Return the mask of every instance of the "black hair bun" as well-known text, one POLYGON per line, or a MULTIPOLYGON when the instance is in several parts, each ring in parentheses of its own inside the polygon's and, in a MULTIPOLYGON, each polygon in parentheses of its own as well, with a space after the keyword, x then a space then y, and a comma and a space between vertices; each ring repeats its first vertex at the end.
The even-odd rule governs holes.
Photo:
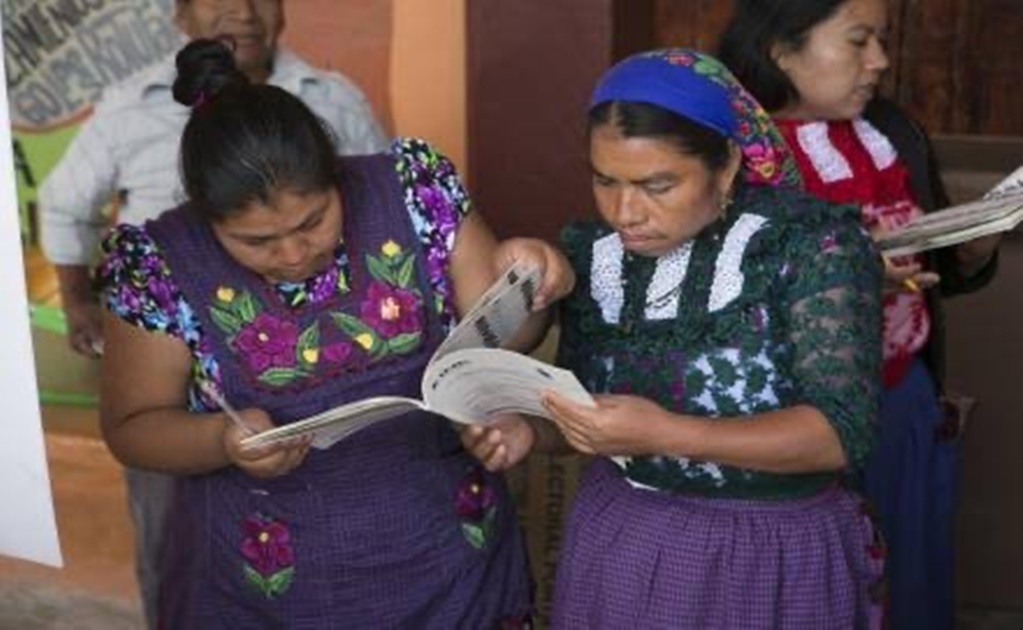
POLYGON ((231 50, 222 40, 198 39, 187 44, 176 56, 177 77, 173 86, 173 95, 176 101, 188 107, 195 107, 209 101, 227 86, 248 84, 248 78, 238 70, 231 50))

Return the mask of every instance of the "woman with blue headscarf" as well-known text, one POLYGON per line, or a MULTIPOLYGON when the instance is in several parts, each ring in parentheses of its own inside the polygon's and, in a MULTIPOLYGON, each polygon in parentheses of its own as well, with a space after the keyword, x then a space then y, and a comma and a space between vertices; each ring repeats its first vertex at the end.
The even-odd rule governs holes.
POLYGON ((599 219, 570 225, 562 236, 579 281, 563 306, 559 357, 597 397, 596 407, 585 407, 552 395, 545 401, 557 422, 511 417, 487 428, 469 429, 462 439, 490 469, 514 466, 533 448, 553 448, 558 442, 597 456, 576 497, 560 557, 553 621, 556 628, 858 628, 878 625, 883 551, 860 501, 842 483, 867 457, 879 388, 881 262, 852 209, 825 204, 800 193, 794 163, 767 115, 715 59, 688 50, 661 50, 630 57, 609 70, 598 83, 589 110, 590 157, 599 219))

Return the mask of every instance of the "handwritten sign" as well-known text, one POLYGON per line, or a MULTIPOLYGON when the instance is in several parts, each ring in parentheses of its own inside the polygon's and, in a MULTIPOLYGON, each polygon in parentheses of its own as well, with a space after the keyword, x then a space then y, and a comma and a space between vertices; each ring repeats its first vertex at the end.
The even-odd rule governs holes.
POLYGON ((46 130, 71 124, 86 114, 103 89, 149 66, 180 47, 181 38, 172 21, 174 0, 4 0, 3 5, 3 37, 8 76, 11 123, 18 130, 46 130))

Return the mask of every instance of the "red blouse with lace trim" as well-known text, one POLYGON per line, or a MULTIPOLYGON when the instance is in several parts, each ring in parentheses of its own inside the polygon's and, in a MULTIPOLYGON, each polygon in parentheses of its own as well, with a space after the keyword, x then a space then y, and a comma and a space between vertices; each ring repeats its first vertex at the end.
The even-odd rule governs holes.
MULTIPOLYGON (((777 120, 777 124, 792 150, 808 192, 831 202, 861 205, 864 225, 870 230, 886 230, 903 225, 923 212, 916 202, 911 191, 908 171, 888 139, 864 119, 833 121, 777 120)), ((924 296, 919 293, 898 292, 884 297, 884 383, 887 388, 898 383, 908 370, 914 356, 927 342, 931 324, 924 296)), ((895 264, 922 263, 920 256, 894 259, 895 264)))

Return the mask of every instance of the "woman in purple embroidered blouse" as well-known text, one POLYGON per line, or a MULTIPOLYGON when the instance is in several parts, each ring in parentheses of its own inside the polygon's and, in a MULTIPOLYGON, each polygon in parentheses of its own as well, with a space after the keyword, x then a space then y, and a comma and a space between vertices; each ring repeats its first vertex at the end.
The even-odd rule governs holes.
POLYGON ((527 623, 530 610, 529 578, 514 511, 501 478, 481 469, 464 451, 447 421, 424 413, 409 414, 364 430, 326 450, 311 450, 306 440, 242 450, 243 432, 202 391, 207 382, 221 391, 253 431, 268 429, 349 401, 377 395, 416 395, 424 366, 452 323, 512 263, 525 260, 543 268, 537 312, 519 338, 525 350, 538 341, 547 324, 544 306, 569 292, 575 279, 564 258, 550 246, 530 238, 498 242, 470 204, 451 163, 421 140, 396 140, 387 154, 338 159, 325 129, 301 102, 276 87, 250 85, 234 67, 230 52, 220 42, 196 41, 179 53, 175 99, 193 107, 181 146, 181 169, 188 202, 141 227, 118 227, 107 240, 99 275, 106 303, 102 423, 106 441, 117 458, 130 466, 172 473, 178 480, 161 575, 160 626, 167 628, 286 627, 513 627, 527 623))

